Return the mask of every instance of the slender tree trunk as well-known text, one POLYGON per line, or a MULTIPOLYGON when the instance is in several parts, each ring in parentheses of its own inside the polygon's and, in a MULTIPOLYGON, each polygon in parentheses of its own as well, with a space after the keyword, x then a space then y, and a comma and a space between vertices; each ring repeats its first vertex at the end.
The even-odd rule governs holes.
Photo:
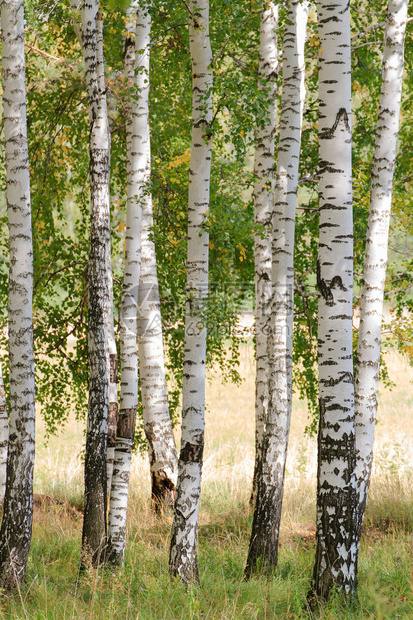
POLYGON ((172 507, 177 475, 177 456, 168 404, 165 374, 162 328, 155 245, 152 239, 153 219, 152 196, 150 190, 151 161, 149 111, 149 85, 151 16, 147 8, 140 8, 137 2, 134 11, 136 22, 131 22, 131 27, 136 23, 136 31, 135 42, 130 61, 132 69, 126 70, 134 81, 138 94, 131 102, 130 113, 134 119, 134 132, 135 146, 132 150, 136 159, 135 172, 135 196, 139 196, 139 208, 142 207, 141 256, 140 274, 135 272, 131 285, 139 281, 139 286, 134 289, 138 296, 138 309, 137 330, 144 429, 148 443, 152 485, 152 506, 155 511, 161 511, 163 507, 172 507))
POLYGON ((4 125, 6 180, 7 185, 6 194, 8 217, 10 265, 9 278, 9 323, 8 327, 10 376, 10 440, 8 454, 6 490, 3 517, 0 533, 0 588, 7 590, 20 585, 25 575, 31 540, 33 508, 33 474, 35 450, 35 396, 32 306, 33 284, 33 254, 31 222, 30 179, 26 113, 24 38, 24 1, 3 0, 1 7, 2 61, 4 125))
MULTIPOLYGON (((117 392, 118 386, 118 360, 114 328, 113 313, 113 301, 112 302, 112 309, 111 316, 109 320, 109 324, 112 328, 109 333, 109 392, 108 415, 108 428, 107 451, 107 501, 110 502, 111 487, 114 463, 118 418, 118 396, 117 392)), ((113 300, 113 286, 111 285, 112 294, 109 293, 110 300, 113 300)))
POLYGON ((85 470, 85 508, 82 539, 82 564, 86 566, 90 563, 97 565, 102 560, 106 542, 107 468, 107 449, 109 390, 109 348, 108 344, 110 308, 112 301, 110 297, 110 278, 109 273, 110 255, 109 168, 110 161, 108 120, 104 82, 99 76, 101 59, 98 52, 101 25, 102 16, 99 12, 98 0, 84 0, 81 11, 82 21, 83 51, 86 75, 90 125, 90 167, 91 223, 89 263, 88 275, 89 279, 88 348, 89 356, 89 398, 86 443, 85 470))
POLYGON ((135 90, 126 102, 127 180, 127 198, 125 252, 125 270, 123 283, 120 318, 121 368, 121 385, 120 408, 117 430, 109 519, 109 561, 114 564, 123 565, 126 541, 126 523, 132 448, 134 436, 138 397, 138 358, 136 345, 137 337, 137 322, 138 288, 141 260, 141 228, 143 195, 147 189, 149 163, 148 108, 144 98, 142 103, 143 91, 149 90, 148 73, 140 68, 148 61, 139 52, 149 47, 150 24, 151 19, 147 9, 140 8, 140 1, 134 0, 127 12, 126 30, 129 34, 124 43, 124 73, 129 85, 135 90))
POLYGON ((255 222, 257 229, 254 234, 255 272, 255 295, 256 299, 255 322, 256 355, 255 436, 255 460, 252 491, 250 503, 254 506, 262 460, 262 446, 268 407, 268 383, 269 375, 267 345, 269 315, 271 311, 271 249, 274 181, 274 145, 278 67, 277 31, 278 27, 278 7, 271 1, 261 15, 259 62, 258 72, 259 88, 268 90, 268 117, 265 125, 256 129, 256 147, 254 165, 255 178, 254 191, 255 222))
POLYGON ((356 430, 357 526, 359 539, 360 539, 371 474, 379 376, 382 311, 386 275, 388 239, 391 209, 392 191, 400 113, 404 57, 404 46, 407 16, 408 0, 389 0, 384 36, 382 82, 377 125, 375 153, 373 161, 370 205, 365 253, 358 339, 355 392, 356 430))
POLYGON ((203 223, 209 207, 210 189, 212 98, 212 57, 209 35, 209 0, 192 0, 188 3, 191 14, 189 30, 193 85, 192 106, 192 141, 189 177, 188 222, 187 291, 185 326, 185 344, 183 368, 183 394, 181 446, 178 469, 178 477, 169 564, 171 576, 178 576, 184 583, 198 582, 197 551, 198 516, 204 442, 205 385, 206 350, 206 329, 203 323, 202 311, 203 301, 208 291, 208 261, 209 237, 203 223))
MULTIPOLYGON (((142 257, 139 289, 138 314, 138 344, 144 427, 148 443, 152 488, 152 507, 157 512, 161 512, 163 508, 172 508, 174 499, 178 464, 172 424, 169 412, 165 373, 162 327, 155 246, 151 237, 153 225, 152 198, 147 191, 143 197, 142 244, 142 257)), ((148 182, 150 171, 150 155, 148 161, 148 182)))
POLYGON ((308 3, 290 0, 283 45, 283 86, 280 134, 274 202, 272 254, 272 301, 270 335, 268 339, 269 373, 269 402, 262 451, 262 462, 246 569, 245 573, 248 578, 259 567, 276 567, 278 554, 278 541, 291 410, 292 388, 292 345, 294 282, 294 235, 303 106, 305 97, 304 80, 304 47, 308 14, 308 3))
POLYGON ((319 293, 318 350, 319 372, 319 413, 316 554, 310 601, 317 597, 328 600, 333 588, 347 595, 353 595, 356 586, 357 542, 355 523, 355 452, 354 391, 352 345, 353 236, 352 211, 352 173, 350 19, 350 6, 347 0, 318 0, 317 7, 320 43, 319 64, 319 251, 317 270, 317 281, 319 293))
MULTIPOLYGON (((118 358, 115 333, 114 322, 113 283, 113 279, 110 246, 107 256, 107 262, 108 294, 109 298, 108 315, 104 318, 107 322, 108 330, 109 364, 109 386, 108 409, 107 464, 107 502, 110 498, 111 484, 114 460, 118 418, 118 358)), ((99 92, 106 100, 106 89, 104 69, 103 36, 103 19, 97 19, 96 43, 97 75, 99 92)), ((109 157, 110 159, 110 132, 108 126, 109 157)), ((108 174, 108 195, 110 201, 110 196, 109 175, 108 174)), ((109 173, 110 175, 110 162, 109 164, 109 173)), ((102 104, 106 106, 106 101, 102 104)))
POLYGON ((0 361, 0 505, 3 505, 4 501, 6 485, 7 467, 8 441, 9 437, 8 416, 6 397, 2 371, 2 366, 0 361))

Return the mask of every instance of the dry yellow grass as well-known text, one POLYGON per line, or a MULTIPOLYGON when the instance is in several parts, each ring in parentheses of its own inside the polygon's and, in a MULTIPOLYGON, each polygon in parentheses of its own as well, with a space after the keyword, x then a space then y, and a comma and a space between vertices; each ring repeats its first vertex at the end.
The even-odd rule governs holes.
MULTIPOLYGON (((247 506, 250 492, 254 458, 254 382, 255 366, 252 346, 244 346, 241 351, 240 375, 244 378, 240 387, 230 384, 222 385, 218 376, 211 375, 206 391, 207 402, 205 459, 203 477, 203 495, 222 496, 222 501, 247 506)), ((413 370, 397 353, 390 353, 387 358, 391 377, 397 386, 391 390, 380 386, 373 481, 371 492, 371 503, 377 511, 381 503, 396 493, 407 498, 411 496, 413 475, 413 441, 412 390, 413 370)), ((84 423, 76 421, 73 414, 58 437, 53 437, 45 444, 44 424, 39 418, 37 426, 37 452, 35 472, 35 492, 49 494, 68 500, 81 497, 83 480, 82 452, 84 423)), ((296 529, 305 523, 307 528, 315 516, 316 439, 303 434, 308 421, 306 404, 294 396, 290 443, 288 454, 283 521, 282 530, 296 529)), ((149 500, 149 475, 146 455, 136 454, 133 460, 132 479, 132 492, 136 502, 149 500)), ((201 521, 208 521, 208 512, 206 507, 201 513, 201 521)))
MULTIPOLYGON (((146 455, 135 454, 133 461, 129 518, 127 563, 120 574, 92 571, 77 581, 83 516, 47 499, 42 509, 36 509, 32 548, 29 560, 27 584, 22 597, 9 598, 1 618, 61 618, 173 620, 193 619, 238 620, 257 618, 308 618, 305 605, 314 560, 316 439, 304 435, 307 418, 306 404, 294 398, 281 533, 278 571, 270 581, 260 578, 245 582, 243 576, 252 516, 249 504, 254 455, 254 359, 252 346, 243 346, 240 371, 244 380, 241 386, 221 385, 218 377, 212 376, 207 386, 206 444, 199 531, 199 563, 202 588, 188 593, 168 578, 168 554, 172 515, 159 519, 150 512, 150 480, 146 455)), ((397 385, 392 392, 381 387, 374 474, 368 510, 366 534, 362 543, 359 567, 359 599, 353 612, 343 608, 338 598, 319 616, 327 620, 401 617, 413 618, 411 533, 413 529, 413 421, 410 410, 413 400, 410 396, 413 370, 393 353, 388 359, 391 376, 397 385)), ((81 502, 83 490, 83 424, 72 415, 60 435, 45 444, 43 422, 38 422, 35 491, 65 501, 81 502)))

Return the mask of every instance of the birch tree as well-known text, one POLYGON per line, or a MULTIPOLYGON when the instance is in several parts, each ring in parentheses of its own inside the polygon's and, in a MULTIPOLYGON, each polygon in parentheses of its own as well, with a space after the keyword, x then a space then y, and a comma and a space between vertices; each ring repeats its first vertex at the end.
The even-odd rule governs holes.
POLYGON ((270 332, 268 340, 269 374, 269 401, 262 450, 262 461, 245 576, 257 571, 257 566, 273 566, 277 565, 279 527, 280 523, 285 465, 290 422, 292 395, 292 347, 294 268, 294 232, 300 151, 302 118, 305 95, 304 82, 304 47, 309 7, 307 2, 301 4, 299 0, 290 0, 283 44, 283 75, 280 132, 274 200, 271 277, 272 289, 270 332))
POLYGON ((9 297, 8 316, 10 395, 10 440, 8 453, 6 489, 2 523, 0 533, 0 587, 8 590, 20 585, 25 575, 31 540, 33 508, 33 478, 35 439, 35 397, 32 300, 33 294, 33 254, 31 220, 30 178, 26 115, 25 66, 24 43, 24 2, 20 0, 4 0, 1 5, 2 62, 6 187, 8 220, 10 269, 9 274, 9 297))
POLYGON ((319 293, 318 314, 319 411, 316 554, 310 599, 315 595, 327 600, 333 588, 348 594, 354 593, 358 550, 355 526, 355 454, 354 391, 352 345, 353 230, 352 219, 352 167, 350 6, 347 0, 318 0, 317 7, 320 44, 319 53, 319 250, 317 268, 317 284, 319 293))
POLYGON ((125 272, 123 286, 121 312, 121 406, 116 444, 114 477, 112 486, 109 525, 109 553, 112 563, 123 563, 126 533, 126 520, 131 456, 138 398, 138 362, 136 350, 136 341, 138 336, 144 427, 148 441, 152 480, 152 501, 154 508, 159 509, 175 488, 176 480, 177 458, 168 406, 164 365, 161 318, 154 242, 151 238, 153 224, 152 199, 149 185, 151 171, 149 111, 149 76, 151 19, 150 2, 132 2, 127 14, 126 35, 124 46, 124 71, 127 82, 133 91, 126 103, 127 171, 128 196, 125 247, 125 272))
POLYGON ((209 207, 211 158, 212 84, 212 55, 209 36, 209 0, 191 0, 189 4, 190 16, 189 34, 192 69, 192 138, 189 177, 188 208, 186 311, 185 320, 185 340, 183 370, 183 389, 181 445, 178 469, 178 476, 169 563, 171 576, 176 576, 186 583, 198 581, 197 552, 197 530, 204 441, 206 342, 206 328, 203 323, 202 308, 208 288, 208 255, 209 245, 208 232, 203 224, 209 207))
POLYGON ((146 193, 149 174, 148 92, 149 88, 148 73, 149 64, 148 51, 151 19, 148 10, 140 7, 140 2, 135 0, 127 11, 126 29, 127 33, 124 43, 124 74, 132 92, 125 103, 127 156, 127 197, 125 251, 125 268, 122 292, 120 316, 121 378, 120 408, 118 421, 110 505, 108 554, 110 562, 114 564, 123 564, 126 541, 126 523, 132 448, 133 444, 138 398, 138 379, 137 324, 138 288, 141 260, 141 230, 143 193, 146 193))
MULTIPOLYGON (((106 256, 107 262, 106 268, 107 274, 109 303, 108 308, 108 315, 104 318, 107 322, 108 334, 109 363, 108 422, 107 451, 107 490, 108 500, 110 500, 111 483, 114 463, 118 418, 118 357, 114 323, 113 281, 111 251, 110 236, 109 237, 109 251, 106 256)), ((103 41, 103 19, 97 19, 97 46, 96 50, 97 60, 97 74, 99 87, 99 91, 106 99, 106 90, 104 68, 103 41)), ((109 157, 110 159, 110 134, 108 126, 109 157)), ((107 191, 110 199, 110 195, 109 178, 107 191)), ((110 234, 110 219, 109 221, 109 236, 110 234)), ((109 162, 109 174, 110 172, 110 160, 109 162)))
POLYGON ((148 443, 152 490, 151 491, 153 509, 160 512, 164 506, 173 506, 177 474, 177 455, 169 410, 166 383, 160 302, 155 245, 153 238, 153 214, 152 195, 150 189, 151 160, 149 110, 149 76, 151 16, 149 12, 150 3, 142 3, 137 15, 135 47, 137 73, 136 84, 139 94, 139 98, 135 105, 139 136, 139 149, 142 161, 137 163, 141 176, 139 180, 140 190, 140 202, 142 208, 141 249, 141 263, 138 294, 138 316, 137 327, 141 394, 145 435, 148 443))
POLYGON ((278 26, 278 7, 271 1, 261 13, 258 77, 260 90, 268 91, 268 102, 267 119, 264 125, 256 129, 256 148, 254 162, 254 172, 256 180, 254 184, 254 202, 256 230, 254 234, 255 278, 255 297, 256 301, 255 318, 256 359, 255 432, 255 460, 251 504, 255 501, 256 492, 261 468, 262 445, 268 406, 268 360, 267 347, 268 319, 270 312, 271 288, 271 251, 274 179, 274 139, 275 133, 278 66, 277 32, 278 26))
POLYGON ((108 118, 102 62, 104 57, 98 51, 102 36, 102 20, 98 0, 85 0, 81 6, 83 50, 87 88, 90 128, 89 138, 91 218, 90 247, 88 270, 89 301, 88 322, 89 392, 85 464, 85 506, 82 539, 82 562, 86 565, 90 562, 99 565, 106 542, 107 473, 106 469, 109 396, 109 321, 111 304, 109 267, 110 257, 109 167, 110 163, 108 118))
POLYGON ((408 0, 389 0, 385 26, 381 90, 377 124, 375 150, 371 175, 371 191, 361 296, 360 317, 360 325, 358 335, 355 393, 357 502, 356 521, 359 540, 361 535, 362 522, 366 505, 371 475, 379 377, 382 314, 387 262, 387 252, 397 140, 399 129, 404 57, 404 46, 407 18, 408 0))
POLYGON ((7 404, 1 362, 0 363, 0 505, 3 505, 6 486, 7 464, 8 442, 9 433, 7 404))
MULTIPOLYGON (((152 239, 153 220, 152 197, 147 188, 150 172, 149 124, 147 123, 147 135, 142 138, 147 142, 147 164, 145 172, 147 176, 143 191, 141 247, 141 267, 138 297, 138 344, 143 415, 145 434, 148 444, 152 488, 151 492, 153 509, 158 512, 164 507, 172 507, 176 484, 178 463, 171 419, 169 411, 165 373, 162 327, 155 244, 152 239)), ((145 55, 149 64, 149 52, 145 55)), ((145 49, 149 50, 149 33, 148 36, 148 45, 145 49)), ((140 92, 147 95, 147 89, 140 92)))

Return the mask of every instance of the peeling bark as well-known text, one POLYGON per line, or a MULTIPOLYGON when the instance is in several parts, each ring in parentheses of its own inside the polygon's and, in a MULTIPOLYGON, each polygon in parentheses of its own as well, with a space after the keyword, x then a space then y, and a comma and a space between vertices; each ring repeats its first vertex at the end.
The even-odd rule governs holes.
POLYGON ((291 411, 292 393, 292 343, 294 275, 294 243, 296 200, 301 139, 302 116, 305 96, 304 81, 304 47, 309 7, 307 2, 301 3, 297 0, 290 0, 283 44, 283 87, 280 132, 274 202, 271 273, 272 291, 270 327, 268 339, 269 383, 268 408, 262 450, 262 460, 245 576, 249 577, 260 568, 275 568, 278 557, 278 541, 291 411))
POLYGON ((195 583, 199 581, 197 561, 197 535, 202 466, 202 460, 189 457, 201 453, 204 444, 205 384, 206 350, 206 331, 202 317, 203 302, 208 290, 208 265, 209 235, 203 224, 209 207, 210 191, 211 147, 210 124, 212 120, 212 88, 213 84, 212 57, 209 35, 209 0, 190 0, 189 5, 191 14, 189 32, 192 67, 192 141, 189 177, 187 275, 184 358, 183 367, 183 389, 181 451, 178 467, 178 476, 169 563, 170 573, 185 583, 195 583))
POLYGON ((6 487, 3 515, 0 533, 0 588, 7 591, 20 586, 25 575, 31 541, 33 509, 33 474, 35 450, 35 395, 32 304, 33 290, 33 250, 32 239, 29 158, 27 137, 25 74, 24 39, 24 1, 3 0, 1 8, 2 65, 5 155, 10 267, 9 272, 9 299, 8 318, 10 385, 10 397, 9 442, 6 487))

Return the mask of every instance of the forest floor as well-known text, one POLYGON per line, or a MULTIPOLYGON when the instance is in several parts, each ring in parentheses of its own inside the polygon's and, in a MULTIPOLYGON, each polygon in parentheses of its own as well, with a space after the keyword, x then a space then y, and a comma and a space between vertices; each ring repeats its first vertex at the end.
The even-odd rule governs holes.
POLYGON ((339 597, 333 597, 328 606, 313 615, 306 608, 306 595, 309 588, 314 558, 315 508, 316 439, 303 434, 308 423, 306 403, 294 398, 278 568, 270 578, 259 576, 245 583, 243 576, 252 518, 249 503, 254 454, 254 361, 252 345, 242 347, 240 370, 243 380, 240 387, 231 384, 221 385, 219 377, 211 374, 207 389, 206 442, 199 533, 199 563, 201 587, 187 591, 178 583, 171 583, 168 576, 168 555, 171 515, 156 518, 149 510, 149 473, 146 455, 136 454, 133 461, 126 565, 122 572, 91 570, 78 577, 82 520, 82 454, 84 442, 84 424, 71 417, 59 436, 46 440, 43 422, 38 422, 35 479, 35 510, 32 547, 26 581, 20 592, 3 598, 0 607, 0 619, 27 619, 188 620, 255 620, 293 618, 370 619, 413 618, 413 371, 395 352, 387 355, 390 376, 397 387, 380 389, 373 479, 359 563, 359 599, 350 607, 345 607, 339 597))

